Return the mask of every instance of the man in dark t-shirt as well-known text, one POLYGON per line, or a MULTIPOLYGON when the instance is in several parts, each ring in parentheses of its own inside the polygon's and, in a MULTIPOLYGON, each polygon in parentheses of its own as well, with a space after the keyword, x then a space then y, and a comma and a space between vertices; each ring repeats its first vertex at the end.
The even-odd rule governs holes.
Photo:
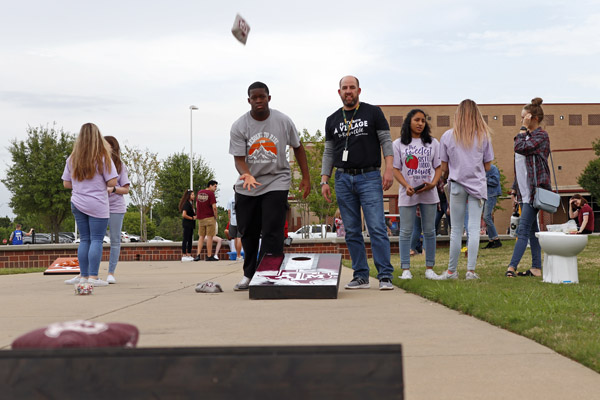
POLYGON ((196 218, 199 222, 199 238, 198 242, 197 255, 194 261, 200 261, 200 256, 204 242, 204 237, 207 236, 207 254, 206 261, 218 261, 218 259, 212 255, 213 236, 216 234, 216 222, 218 213, 217 210, 215 194, 214 194, 217 189, 218 181, 210 180, 207 185, 207 188, 199 191, 196 197, 196 218))
POLYGON ((352 261, 354 279, 344 287, 348 289, 369 289, 369 270, 362 230, 361 207, 368 228, 374 262, 378 272, 379 290, 390 290, 394 288, 391 282, 393 270, 390 260, 390 245, 385 222, 383 206, 383 191, 391 187, 393 180, 393 148, 388 124, 383 113, 379 107, 359 102, 360 87, 357 77, 348 76, 341 78, 338 93, 344 105, 327 118, 325 129, 326 136, 321 175, 321 191, 326 200, 331 203, 331 192, 328 182, 334 166, 336 167, 335 184, 336 195, 346 233, 345 238, 352 261), (383 177, 381 175, 381 151, 383 151, 385 166, 383 177))

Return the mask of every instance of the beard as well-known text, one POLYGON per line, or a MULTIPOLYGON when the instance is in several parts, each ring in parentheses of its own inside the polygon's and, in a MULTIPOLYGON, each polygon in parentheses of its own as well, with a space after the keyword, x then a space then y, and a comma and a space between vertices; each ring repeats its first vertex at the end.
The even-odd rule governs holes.
POLYGON ((345 97, 343 100, 344 107, 345 106, 351 108, 355 106, 358 102, 358 98, 356 97, 345 97))

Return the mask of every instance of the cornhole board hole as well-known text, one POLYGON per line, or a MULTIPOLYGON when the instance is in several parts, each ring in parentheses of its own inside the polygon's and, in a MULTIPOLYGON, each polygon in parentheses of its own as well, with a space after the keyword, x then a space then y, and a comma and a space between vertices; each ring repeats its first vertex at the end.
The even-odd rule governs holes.
POLYGON ((153 348, 118 348, 44 349, 0 351, 0 391, 2 399, 168 399, 328 399, 404 399, 402 348, 400 344, 378 345, 320 346, 153 348))
POLYGON ((289 253, 277 256, 268 254, 263 257, 249 286, 249 299, 336 299, 339 286, 341 263, 341 254, 311 254, 289 253))
POLYGON ((70 274, 76 275, 80 273, 80 270, 78 260, 76 257, 72 258, 66 258, 60 257, 55 260, 51 265, 51 266, 44 271, 44 275, 70 274))

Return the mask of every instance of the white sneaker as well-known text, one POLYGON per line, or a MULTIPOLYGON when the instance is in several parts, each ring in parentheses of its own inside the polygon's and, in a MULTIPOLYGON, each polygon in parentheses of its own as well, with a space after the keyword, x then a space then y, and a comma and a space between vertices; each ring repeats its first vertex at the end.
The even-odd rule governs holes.
POLYGON ((80 275, 79 275, 75 277, 64 281, 65 284, 70 285, 76 284, 80 283, 81 278, 82 279, 80 275))
POLYGON ((468 280, 475 280, 480 279, 478 275, 473 271, 467 271, 465 279, 468 280))
POLYGON ((114 276, 115 275, 108 275, 106 281, 107 282, 110 284, 116 284, 116 280, 114 276))
POLYGON ((439 275, 436 274, 433 270, 434 269, 426 269, 425 274, 426 279, 434 280, 438 280, 439 279, 439 275))
POLYGON ((181 262, 190 262, 194 260, 194 258, 192 257, 187 256, 183 256, 181 259, 181 262))
POLYGON ((234 286, 234 291, 239 291, 248 290, 249 288, 250 279, 244 276, 240 282, 234 286))
POLYGON ((401 276, 399 276, 399 279, 408 280, 412 279, 412 274, 409 269, 404 269, 401 276))
POLYGON ((87 282, 91 284, 95 287, 101 287, 108 286, 109 284, 108 282, 100 279, 97 279, 89 278, 87 282))
POLYGON ((438 279, 436 280, 454 280, 458 279, 458 275, 457 271, 455 271, 452 273, 448 273, 448 270, 446 270, 440 275, 438 275, 438 279))

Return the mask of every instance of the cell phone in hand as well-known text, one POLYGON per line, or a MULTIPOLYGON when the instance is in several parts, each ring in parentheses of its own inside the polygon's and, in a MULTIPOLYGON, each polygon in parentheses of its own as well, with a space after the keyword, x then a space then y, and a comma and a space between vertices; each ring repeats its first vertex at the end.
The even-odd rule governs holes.
POLYGON ((413 188, 416 193, 419 189, 420 190, 425 187, 425 186, 424 182, 423 184, 421 184, 413 188))

